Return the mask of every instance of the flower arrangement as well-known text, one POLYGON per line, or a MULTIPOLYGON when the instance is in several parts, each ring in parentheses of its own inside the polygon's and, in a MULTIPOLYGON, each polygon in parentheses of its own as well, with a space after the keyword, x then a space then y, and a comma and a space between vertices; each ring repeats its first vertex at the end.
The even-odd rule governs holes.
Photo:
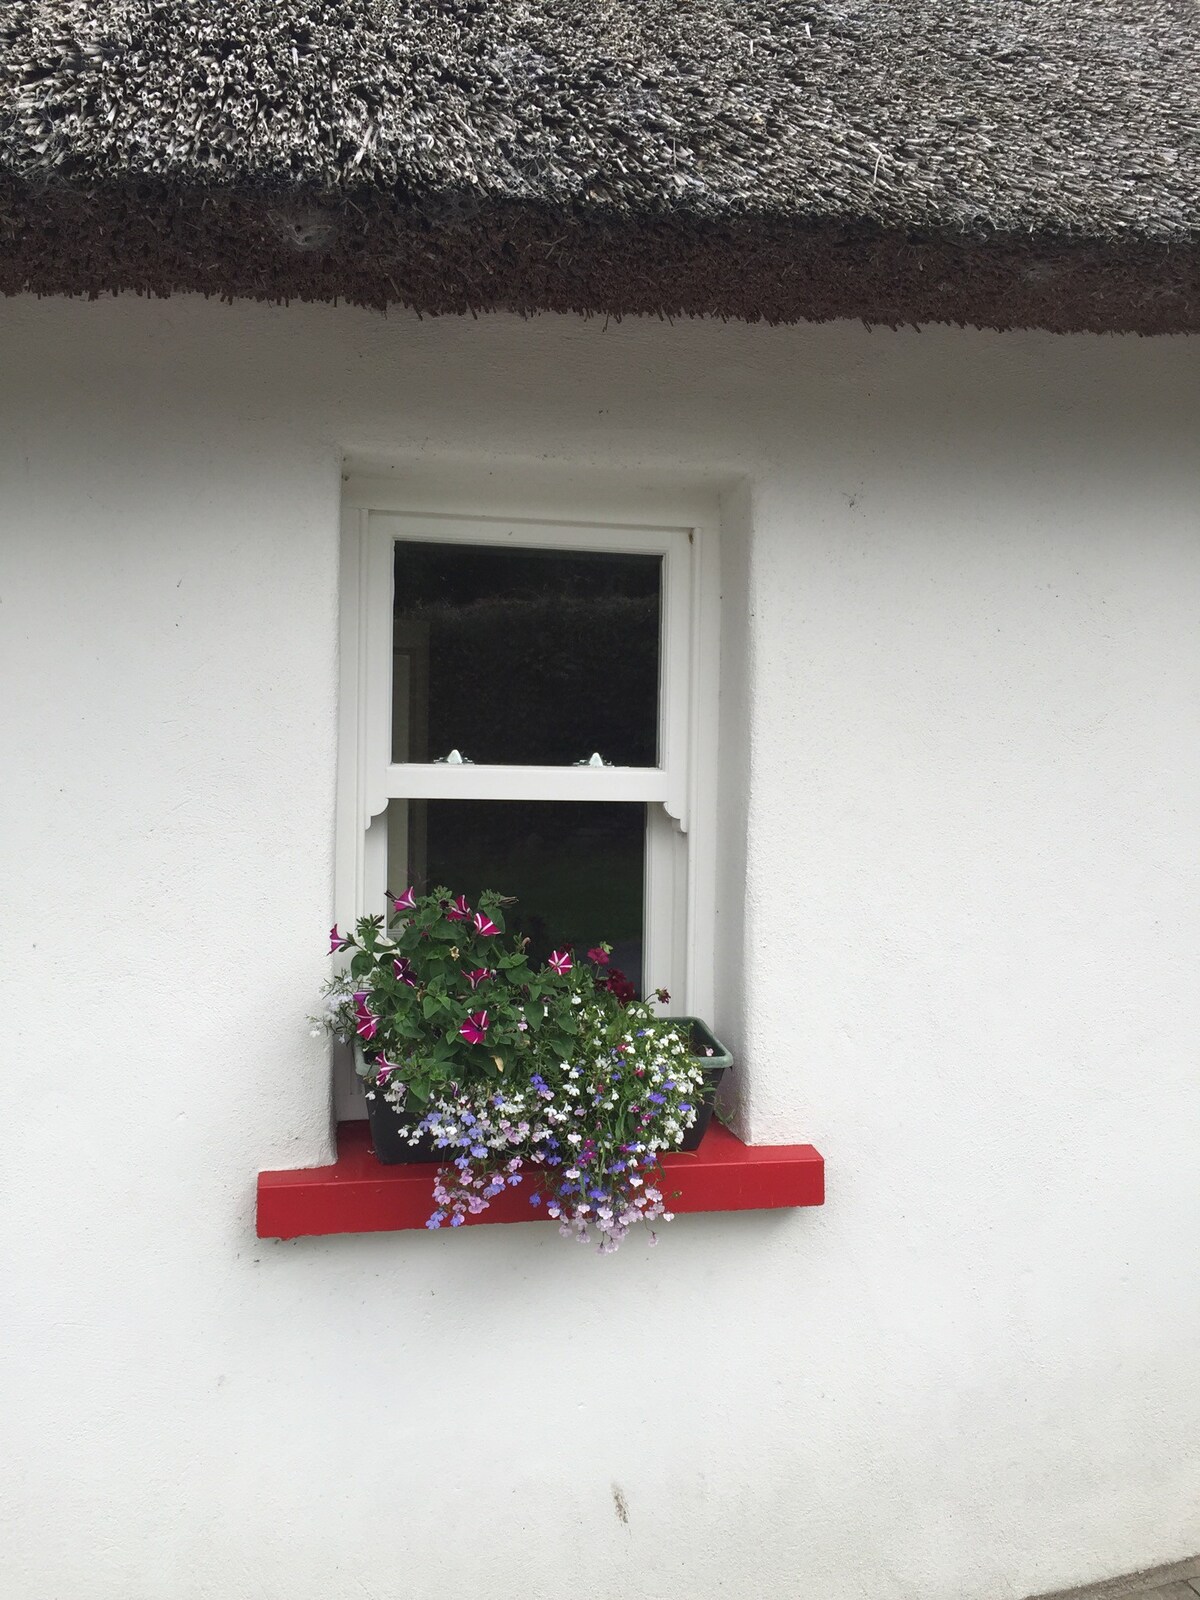
POLYGON ((537 968, 527 958, 528 941, 506 932, 504 912, 514 902, 496 894, 483 894, 476 908, 442 888, 420 897, 411 890, 391 900, 390 916, 361 918, 351 934, 331 929, 330 952, 350 959, 327 985, 323 1025, 355 1045, 367 1099, 379 1096, 396 1112, 410 1146, 427 1141, 444 1160, 435 1179, 429 1227, 459 1226, 503 1190, 528 1182, 530 1204, 558 1220, 561 1233, 614 1251, 633 1224, 672 1220, 662 1188, 661 1153, 678 1146, 695 1120, 703 1091, 703 1071, 691 1051, 690 1026, 659 1017, 611 964, 609 945, 594 946, 580 962, 570 949, 556 950, 537 968))

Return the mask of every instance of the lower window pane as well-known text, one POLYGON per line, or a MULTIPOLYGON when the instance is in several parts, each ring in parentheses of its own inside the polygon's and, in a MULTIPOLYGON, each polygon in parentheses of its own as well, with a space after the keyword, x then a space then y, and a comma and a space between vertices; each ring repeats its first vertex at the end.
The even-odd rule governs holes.
POLYGON ((541 963, 554 948, 573 947, 580 956, 602 941, 613 945, 612 961, 642 993, 645 837, 644 804, 539 802, 406 800, 390 802, 388 810, 388 884, 398 895, 411 883, 420 893, 442 884, 474 903, 481 890, 492 889, 518 899, 506 913, 507 927, 529 937, 531 959, 541 963))

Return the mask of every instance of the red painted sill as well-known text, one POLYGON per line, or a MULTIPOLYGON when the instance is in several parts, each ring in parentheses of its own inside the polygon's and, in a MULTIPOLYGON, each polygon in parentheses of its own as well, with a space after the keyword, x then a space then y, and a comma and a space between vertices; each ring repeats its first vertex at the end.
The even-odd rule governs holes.
MULTIPOLYGON (((423 1228, 433 1208, 431 1192, 435 1167, 430 1164, 384 1166, 375 1159, 365 1122, 343 1122, 337 1128, 337 1163, 327 1167, 261 1172, 258 1179, 257 1234, 265 1239, 423 1228)), ((820 1206, 824 1200, 824 1158, 810 1145, 748 1147, 714 1119, 697 1152, 669 1154, 663 1161, 667 1181, 663 1185, 671 1209, 678 1212, 726 1211, 820 1206)), ((530 1205, 528 1182, 497 1197, 483 1214, 466 1219, 470 1225, 548 1220, 530 1205)))

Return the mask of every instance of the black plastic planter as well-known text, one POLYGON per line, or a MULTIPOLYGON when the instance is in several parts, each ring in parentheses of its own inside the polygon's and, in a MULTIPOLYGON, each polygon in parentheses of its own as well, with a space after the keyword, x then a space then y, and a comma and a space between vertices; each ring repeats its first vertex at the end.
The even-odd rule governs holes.
POLYGON ((732 1055, 714 1035, 704 1022, 696 1018, 674 1019, 691 1024, 692 1034, 692 1053, 701 1066, 704 1078, 703 1098, 697 1109, 696 1119, 678 1148, 683 1151, 694 1151, 698 1149, 711 1121, 717 1092, 726 1071, 732 1067, 732 1055))
POLYGON ((365 1094, 372 1145, 377 1159, 383 1164, 400 1164, 425 1163, 450 1160, 457 1151, 437 1149, 431 1136, 423 1135, 413 1144, 400 1130, 420 1117, 415 1111, 400 1114, 379 1089, 365 1094))
MULTIPOLYGON (((456 1154, 455 1150, 438 1150, 430 1136, 424 1135, 414 1144, 400 1130, 419 1118, 417 1111, 399 1113, 379 1088, 367 1091, 366 1101, 372 1146, 377 1159, 384 1165, 447 1162, 456 1154)), ((692 1053, 702 1067, 704 1084, 695 1122, 677 1148, 686 1152, 698 1149, 711 1121, 717 1092, 724 1075, 732 1066, 732 1056, 701 1019, 684 1017, 669 1020, 690 1026, 692 1053)))

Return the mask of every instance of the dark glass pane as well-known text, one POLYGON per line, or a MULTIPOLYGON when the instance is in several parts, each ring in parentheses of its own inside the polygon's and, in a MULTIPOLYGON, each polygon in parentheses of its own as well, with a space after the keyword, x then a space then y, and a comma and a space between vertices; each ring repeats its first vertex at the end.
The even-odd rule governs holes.
POLYGON ((508 928, 529 936, 531 958, 541 963, 554 948, 573 947, 580 955, 603 941, 613 945, 612 961, 642 992, 645 813, 643 804, 482 801, 406 800, 389 803, 389 886, 398 894, 411 883, 421 892, 443 884, 474 905, 481 890, 492 889, 518 899, 506 913, 508 928))
POLYGON ((653 766, 657 759, 661 557, 636 554, 525 549, 399 541, 395 548, 393 760, 427 762, 456 750, 476 764, 570 765, 597 753, 614 765, 653 766))

